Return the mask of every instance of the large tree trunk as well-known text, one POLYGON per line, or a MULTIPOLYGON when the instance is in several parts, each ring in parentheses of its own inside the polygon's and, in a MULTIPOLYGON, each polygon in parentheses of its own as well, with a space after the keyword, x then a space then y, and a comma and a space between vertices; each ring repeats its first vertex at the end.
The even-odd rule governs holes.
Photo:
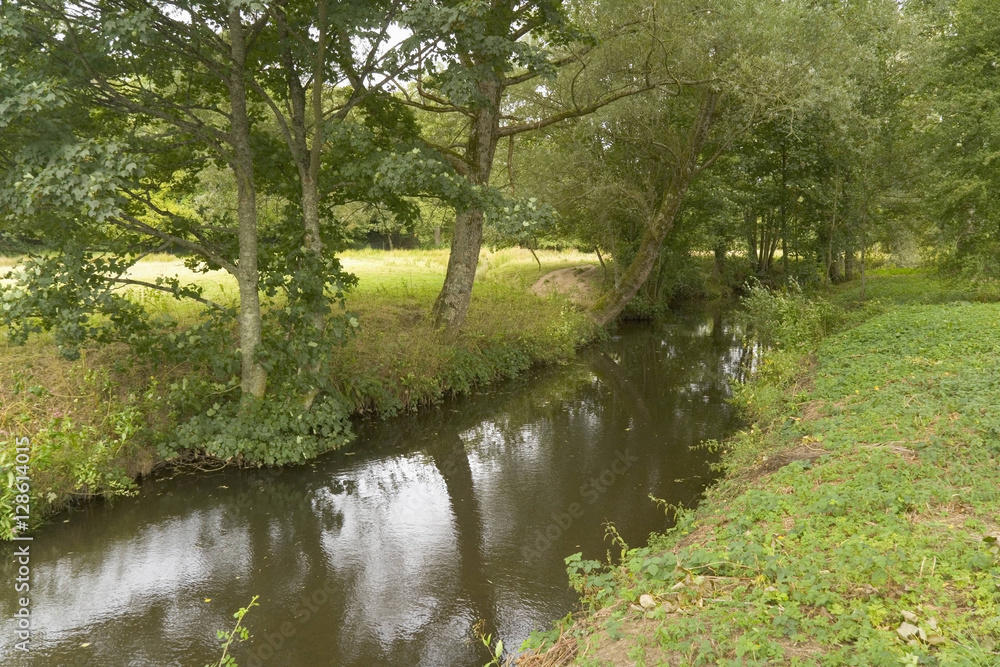
MULTIPOLYGON (((479 209, 470 209, 457 213, 445 281, 433 309, 436 326, 452 334, 456 333, 464 323, 471 297, 482 241, 484 212, 479 209)), ((479 84, 478 89, 488 103, 477 111, 471 127, 465 158, 468 168, 467 178, 473 185, 488 185, 498 139, 502 88, 498 80, 492 79, 479 84)))
POLYGON ((844 282, 846 279, 846 251, 837 253, 837 260, 835 264, 835 274, 834 278, 836 283, 844 282))
POLYGON ((239 255, 238 280, 240 295, 239 329, 241 360, 241 388, 244 396, 262 397, 266 391, 267 371, 256 359, 257 348, 261 343, 261 316, 259 289, 256 193, 250 144, 250 126, 246 103, 245 72, 246 49, 239 7, 233 6, 229 13, 229 22, 232 58, 228 85, 232 117, 231 126, 234 152, 233 165, 237 182, 238 202, 237 210, 239 255))
POLYGON ((450 333, 456 333, 463 324, 468 311, 482 240, 483 210, 467 210, 457 215, 450 250, 449 261, 445 281, 434 306, 435 324, 450 333))
POLYGON ((672 228, 688 187, 700 171, 698 162, 702 149, 707 141, 719 96, 716 91, 706 90, 699 114, 689 131, 687 146, 675 167, 671 180, 667 184, 654 216, 644 233, 639 250, 615 287, 601 296, 591 309, 590 315, 598 326, 606 326, 616 319, 646 281, 655 265, 665 239, 672 228))
POLYGON ((844 257, 844 279, 847 281, 854 280, 856 273, 855 269, 856 261, 856 255, 853 247, 849 247, 845 250, 844 257))
POLYGON ((834 181, 835 189, 831 222, 829 227, 826 247, 824 287, 828 287, 832 279, 835 282, 833 274, 835 270, 835 258, 833 252, 833 248, 837 222, 838 206, 842 182, 838 173, 834 181))

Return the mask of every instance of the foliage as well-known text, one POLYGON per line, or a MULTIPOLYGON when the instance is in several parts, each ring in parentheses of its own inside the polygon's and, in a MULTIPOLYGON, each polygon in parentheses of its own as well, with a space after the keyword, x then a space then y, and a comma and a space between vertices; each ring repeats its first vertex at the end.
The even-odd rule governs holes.
POLYGON ((483 622, 479 621, 473 628, 474 633, 490 654, 492 660, 483 667, 500 667, 503 654, 504 646, 503 641, 498 638, 494 645, 492 634, 485 634, 483 628, 483 622))
POLYGON ((223 650, 218 662, 204 667, 237 667, 236 661, 228 652, 234 640, 238 643, 249 639, 249 633, 246 627, 242 626, 243 621, 248 612, 254 607, 259 606, 257 602, 259 596, 254 595, 247 607, 240 609, 232 615, 236 619, 236 623, 231 631, 225 630, 217 630, 217 637, 223 644, 223 650))
MULTIPOLYGON (((323 329, 318 331, 309 318, 332 288, 342 297, 340 278, 334 283, 312 277, 340 275, 338 263, 291 250, 282 269, 265 268, 265 295, 282 297, 283 307, 273 309, 264 320, 268 330, 260 360, 270 373, 276 396, 265 400, 245 396, 240 402, 232 390, 238 387, 239 357, 233 349, 231 325, 235 312, 221 308, 204 311, 201 321, 179 331, 172 317, 155 318, 129 297, 112 291, 103 276, 123 274, 124 263, 87 253, 82 261, 69 260, 64 252, 45 259, 30 259, 17 270, 22 279, 0 289, 0 300, 5 304, 0 318, 11 342, 23 345, 31 334, 50 328, 61 355, 70 360, 80 358, 80 348, 87 340, 105 344, 125 341, 137 355, 166 364, 185 364, 194 371, 191 378, 171 385, 169 400, 182 424, 167 449, 175 457, 179 450, 202 451, 218 458, 257 465, 301 461, 338 446, 351 437, 345 404, 334 391, 307 407, 300 397, 312 386, 332 389, 327 379, 329 354, 358 324, 355 316, 330 317, 323 329), (311 267, 310 262, 326 261, 330 267, 311 267)), ((159 277, 154 283, 170 287, 174 296, 201 295, 199 287, 182 286, 178 280, 159 277)))
POLYGON ((142 309, 111 289, 105 277, 111 274, 121 274, 124 270, 124 262, 116 258, 101 257, 77 248, 70 248, 64 252, 45 257, 31 258, 7 274, 8 284, 0 285, 0 326, 6 328, 9 342, 24 345, 31 334, 49 330, 54 332, 54 340, 61 355, 69 361, 79 358, 81 345, 89 341, 106 344, 139 335, 149 327, 142 309))
POLYGON ((793 282, 781 290, 769 290, 758 281, 751 284, 745 296, 741 298, 741 313, 745 323, 756 340, 762 344, 784 350, 791 349, 809 349, 825 335, 832 332, 839 323, 838 314, 829 303, 823 300, 813 300, 806 297, 797 283, 793 282))
POLYGON ((504 206, 496 206, 486 216, 487 226, 485 232, 486 241, 491 249, 496 249, 515 246, 527 248, 537 248, 540 237, 551 231, 555 225, 555 212, 549 207, 540 203, 532 196, 521 203, 505 202, 504 206))
POLYGON ((924 84, 918 107, 925 115, 920 127, 923 148, 933 156, 926 168, 927 212, 933 223, 931 234, 936 242, 939 260, 944 269, 969 279, 998 278, 1000 271, 996 258, 1000 255, 1000 228, 997 223, 998 203, 995 186, 998 176, 996 161, 997 133, 1000 110, 996 93, 997 71, 996 54, 1000 45, 995 28, 1000 16, 996 3, 979 0, 960 0, 949 4, 947 15, 935 12, 932 5, 924 11, 929 33, 934 35, 934 47, 924 69, 924 84))
MULTIPOLYGON (((20 436, 30 440, 30 515, 29 530, 35 528, 49 513, 60 508, 67 500, 78 501, 94 497, 113 498, 134 495, 136 488, 134 480, 136 461, 145 458, 143 453, 146 404, 134 395, 116 396, 112 375, 98 370, 85 372, 73 389, 78 393, 71 403, 76 407, 81 399, 100 402, 91 413, 53 410, 47 414, 39 407, 58 399, 51 394, 65 389, 56 383, 42 382, 29 368, 12 372, 11 384, 3 400, 8 404, 2 416, 4 428, 0 443, 0 474, 4 479, 15 470, 14 444, 20 436)), ((13 530, 14 487, 5 484, 0 496, 0 539, 9 539, 13 530)))
POLYGON ((177 457, 181 451, 202 451, 209 456, 229 462, 259 465, 282 465, 303 462, 329 450, 338 448, 353 438, 345 402, 324 396, 316 400, 308 410, 300 400, 248 399, 238 402, 215 403, 204 412, 179 425, 169 439, 161 445, 160 455, 167 459, 177 457))

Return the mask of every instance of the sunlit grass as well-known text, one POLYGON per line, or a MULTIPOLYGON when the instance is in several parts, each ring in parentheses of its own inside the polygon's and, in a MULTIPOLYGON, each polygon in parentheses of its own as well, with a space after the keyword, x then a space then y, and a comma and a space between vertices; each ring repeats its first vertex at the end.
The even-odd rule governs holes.
MULTIPOLYGON (((443 284, 449 257, 447 250, 347 250, 339 256, 344 270, 358 278, 358 285, 347 293, 348 308, 357 312, 369 311, 372 300, 416 297, 429 308, 443 284)), ((561 268, 597 263, 596 255, 577 252, 536 251, 541 268, 529 251, 515 248, 492 252, 485 249, 480 256, 475 294, 499 284, 522 289, 528 288, 544 273, 561 268)), ((235 278, 223 270, 196 272, 187 268, 181 258, 162 253, 145 257, 128 271, 126 278, 153 283, 158 277, 177 278, 183 284, 193 284, 202 288, 204 297, 223 305, 234 305, 238 299, 238 288, 235 278)), ((183 323, 191 321, 204 306, 196 302, 174 299, 170 294, 146 287, 124 284, 119 290, 156 313, 169 314, 183 323)), ((21 257, 0 258, 0 267, 11 268, 23 261, 21 257)))
MULTIPOLYGON (((867 277, 865 289, 865 301, 878 300, 887 305, 938 304, 958 301, 989 302, 1000 300, 1000 284, 993 282, 972 283, 942 276, 929 269, 887 268, 872 271, 867 277)), ((855 280, 819 293, 840 305, 851 305, 861 301, 861 280, 855 280)))

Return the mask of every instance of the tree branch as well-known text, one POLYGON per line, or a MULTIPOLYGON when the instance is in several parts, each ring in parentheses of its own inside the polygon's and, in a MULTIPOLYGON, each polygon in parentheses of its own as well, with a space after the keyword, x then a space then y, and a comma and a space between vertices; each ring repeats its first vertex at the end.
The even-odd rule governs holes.
POLYGON ((524 123, 516 125, 510 125, 499 128, 498 137, 504 137, 538 129, 570 119, 584 116, 594 112, 607 105, 624 98, 651 90, 658 86, 655 84, 646 84, 638 88, 629 88, 621 90, 609 96, 587 106, 574 108, 537 121, 524 123))
MULTIPOLYGON (((557 69, 561 68, 573 62, 578 62, 582 60, 582 57, 591 51, 593 47, 587 46, 579 53, 573 53, 550 63, 551 66, 557 69)), ((502 85, 506 87, 516 85, 540 76, 542 72, 535 70, 531 70, 518 75, 508 77, 504 77, 502 85)))
POLYGON ((216 253, 201 245, 189 240, 158 229, 128 214, 123 213, 120 220, 114 222, 118 225, 129 230, 150 235, 175 244, 202 255, 235 276, 238 276, 238 270, 236 266, 216 253))
MULTIPOLYGON (((177 296, 177 292, 167 286, 159 285, 145 281, 119 277, 110 279, 116 284, 135 285, 170 293, 177 296)), ((185 293, 183 296, 194 300, 216 309, 225 310, 225 307, 215 302, 195 294, 185 293)))
POLYGON ((470 167, 467 161, 461 156, 449 148, 439 145, 421 137, 417 139, 427 147, 440 153, 452 166, 458 174, 464 177, 468 176, 470 167))

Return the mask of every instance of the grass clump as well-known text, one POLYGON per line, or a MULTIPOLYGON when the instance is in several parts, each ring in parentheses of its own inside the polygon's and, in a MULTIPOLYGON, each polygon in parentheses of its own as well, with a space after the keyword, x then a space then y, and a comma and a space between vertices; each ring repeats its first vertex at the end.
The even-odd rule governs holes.
MULTIPOLYGON (((851 301, 852 284, 832 294, 830 302, 855 308, 843 316, 855 325, 828 335, 813 334, 819 344, 781 345, 780 337, 759 362, 757 380, 736 392, 754 424, 724 444, 726 475, 697 510, 682 512, 674 528, 640 548, 623 547, 615 564, 567 558, 571 580, 591 610, 574 624, 536 635, 529 645, 543 651, 524 658, 521 664, 826 665, 1000 665, 1000 459, 1000 385, 995 372, 1000 355, 1000 304, 947 302, 924 275, 877 276, 870 284, 881 305, 864 308, 851 301), (559 653, 560 662, 544 662, 559 653)), ((798 322, 776 324, 797 329, 798 322)))
MULTIPOLYGON (((85 351, 78 360, 70 362, 60 358, 53 343, 40 341, 30 347, 16 347, 0 341, 0 465, 7 471, 13 470, 15 441, 27 438, 30 443, 31 525, 35 525, 43 516, 71 502, 98 495, 108 497, 132 494, 135 487, 134 478, 151 470, 156 456, 145 436, 152 412, 142 389, 148 380, 150 369, 130 358, 123 346, 110 346, 104 349, 85 351)), ((0 495, 0 538, 11 535, 13 487, 5 484, 0 495)))

